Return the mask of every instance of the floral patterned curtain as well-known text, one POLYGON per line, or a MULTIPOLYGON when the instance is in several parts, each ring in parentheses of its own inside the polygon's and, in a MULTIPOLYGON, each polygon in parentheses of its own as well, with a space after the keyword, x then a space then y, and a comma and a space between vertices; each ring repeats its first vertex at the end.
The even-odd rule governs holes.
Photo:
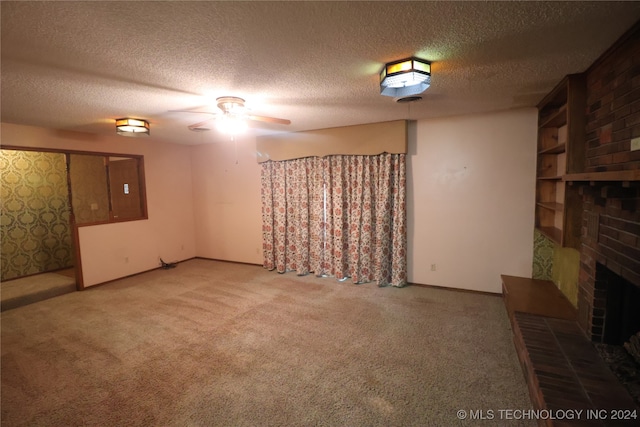
POLYGON ((404 154, 385 154, 376 156, 339 155, 320 158, 316 157, 275 162, 262 163, 263 243, 264 267, 282 272, 295 270, 300 275, 312 272, 319 276, 328 275, 341 279, 350 278, 354 283, 375 282, 379 285, 403 286, 406 282, 406 171, 404 154))

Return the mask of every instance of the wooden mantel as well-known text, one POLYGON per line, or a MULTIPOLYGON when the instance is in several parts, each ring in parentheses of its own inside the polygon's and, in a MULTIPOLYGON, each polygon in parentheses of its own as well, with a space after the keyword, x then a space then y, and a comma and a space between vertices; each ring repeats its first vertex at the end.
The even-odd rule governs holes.
POLYGON ((568 174, 562 176, 562 180, 571 182, 582 181, 640 181, 640 170, 623 170, 621 171, 591 172, 568 174))

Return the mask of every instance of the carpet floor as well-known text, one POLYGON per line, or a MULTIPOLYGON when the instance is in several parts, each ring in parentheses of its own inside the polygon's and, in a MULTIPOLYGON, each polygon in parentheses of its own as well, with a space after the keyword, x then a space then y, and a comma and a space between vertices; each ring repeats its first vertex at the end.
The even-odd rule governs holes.
POLYGON ((3 426, 483 426, 534 426, 534 421, 497 419, 499 409, 531 409, 531 405, 512 342, 508 319, 500 297, 425 287, 380 288, 372 284, 359 285, 311 276, 282 275, 254 266, 195 259, 168 270, 157 270, 1 313, 1 414, 3 426), (494 420, 459 420, 458 411, 496 411, 494 420))

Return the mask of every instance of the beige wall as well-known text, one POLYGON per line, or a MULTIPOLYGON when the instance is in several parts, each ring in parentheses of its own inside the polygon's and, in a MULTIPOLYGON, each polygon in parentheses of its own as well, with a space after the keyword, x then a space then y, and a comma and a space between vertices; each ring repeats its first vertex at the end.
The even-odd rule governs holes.
POLYGON ((536 125, 537 114, 535 109, 522 109, 498 113, 418 121, 416 131, 418 135, 409 138, 408 192, 408 276, 410 282, 491 292, 501 292, 500 273, 531 277, 534 217, 536 125), (436 271, 430 270, 433 263, 436 271))
POLYGON ((262 237, 260 181, 260 166, 257 162, 255 137, 247 136, 239 136, 235 142, 229 140, 195 146, 191 148, 193 173, 194 207, 196 232, 196 254, 201 257, 257 264, 262 265, 262 237))
MULTIPOLYGON (((408 174, 408 258, 409 282, 500 293, 500 273, 530 277, 532 264, 536 125, 536 109, 523 109, 491 114, 420 121, 410 128, 408 174), (431 271, 430 264, 436 264, 436 271, 431 271)), ((170 261, 187 259, 193 256, 258 264, 262 263, 260 168, 256 160, 256 140, 250 136, 239 137, 236 141, 208 142, 192 147, 143 139, 112 137, 90 141, 59 137, 49 130, 3 124, 2 139, 5 144, 113 152, 125 154, 143 154, 145 158, 149 220, 81 227, 80 234, 85 282, 87 286, 157 267, 159 255, 170 261)))
MULTIPOLYGON (((501 293, 500 273, 531 277, 533 237, 535 175, 536 109, 526 109, 483 115, 420 121, 409 130, 408 198, 408 257, 410 282, 501 293), (431 272, 430 265, 436 263, 436 272, 431 272)), ((236 165, 233 143, 213 143, 192 148, 197 256, 261 264, 261 232, 260 169, 256 162, 255 141, 252 137, 237 140, 238 160, 236 165)))
POLYGON ((184 260, 195 256, 195 230, 194 225, 190 151, 188 146, 165 143, 151 138, 102 137, 81 134, 61 133, 47 129, 2 123, 2 144, 15 146, 63 149, 126 154, 139 154, 144 156, 145 166, 147 202, 149 215, 148 220, 80 227, 79 235, 85 287, 159 267, 159 256, 167 261, 184 260))

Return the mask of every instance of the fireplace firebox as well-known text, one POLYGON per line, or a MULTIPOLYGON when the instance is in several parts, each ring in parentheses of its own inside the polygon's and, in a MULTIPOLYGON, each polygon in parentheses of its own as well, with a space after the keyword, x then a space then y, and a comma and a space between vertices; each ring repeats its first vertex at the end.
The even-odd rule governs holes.
POLYGON ((640 331, 640 288, 615 273, 602 264, 596 263, 596 274, 595 289, 605 292, 596 292, 604 301, 594 301, 594 307, 603 307, 594 309, 594 324, 601 323, 603 327, 602 342, 613 345, 623 345, 632 336, 640 331))

